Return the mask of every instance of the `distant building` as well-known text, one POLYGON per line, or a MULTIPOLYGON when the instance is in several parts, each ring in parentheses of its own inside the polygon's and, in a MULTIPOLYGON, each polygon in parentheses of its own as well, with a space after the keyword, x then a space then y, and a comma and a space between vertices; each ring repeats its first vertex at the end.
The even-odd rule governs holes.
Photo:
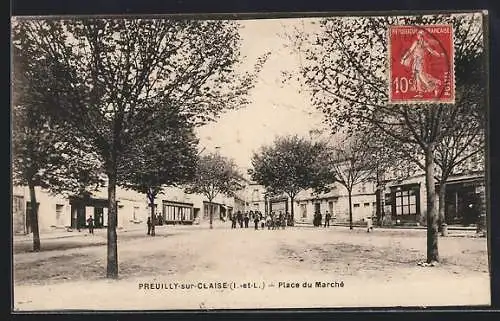
MULTIPOLYGON (((41 232, 57 229, 81 229, 87 226, 87 219, 92 216, 95 222, 95 228, 107 227, 108 219, 108 202, 105 188, 95 192, 91 197, 67 197, 59 195, 52 195, 47 191, 37 187, 36 193, 39 209, 38 214, 39 228, 41 232)), ((206 198, 198 194, 186 194, 182 188, 168 187, 157 198, 155 202, 155 212, 161 224, 202 224, 208 221, 210 207, 206 198)), ((137 192, 117 187, 117 228, 124 228, 145 223, 151 212, 146 196, 137 192)), ((13 186, 13 233, 18 234, 24 234, 31 233, 30 211, 31 207, 28 187, 22 186, 13 186)), ((212 203, 213 216, 214 220, 224 220, 232 213, 234 205, 234 198, 229 198, 219 195, 212 203)))
MULTIPOLYGON (((377 203, 377 184, 375 180, 371 180, 355 185, 352 192, 352 215, 354 223, 358 223, 370 216, 375 217, 377 222, 387 225, 426 225, 426 204, 427 200, 425 184, 425 175, 419 174, 400 180, 395 179, 381 182, 381 195, 380 204, 377 203), (380 208, 379 213, 377 218, 377 208, 380 208)), ((446 184, 445 211, 445 222, 449 225, 467 225, 476 224, 481 216, 486 214, 485 185, 484 172, 475 172, 467 174, 454 175, 449 178, 446 184)), ((330 192, 316 195, 310 190, 301 191, 295 198, 293 206, 295 222, 300 223, 312 224, 315 213, 320 212, 324 218, 327 211, 332 214, 332 223, 349 223, 349 201, 347 189, 337 182, 331 186, 330 192)), ((268 199, 270 211, 291 211, 290 199, 285 195, 268 199)), ((436 183, 436 209, 439 205, 438 188, 436 183)))
POLYGON ((266 191, 265 187, 254 182, 249 180, 245 180, 241 189, 236 192, 236 196, 234 198, 235 212, 239 211, 243 212, 256 211, 265 212, 265 195, 266 191))
POLYGON ((265 198, 266 191, 265 187, 254 182, 250 182, 247 186, 247 195, 248 211, 252 210, 253 211, 259 211, 265 214, 266 208, 266 196, 265 198))
MULTIPOLYGON (((347 189, 339 183, 332 184, 330 192, 317 195, 313 194, 311 190, 302 191, 295 197, 294 211, 295 221, 302 223, 312 223, 314 218, 314 214, 318 212, 322 214, 324 219, 327 210, 331 214, 333 222, 349 222, 349 202, 347 189)), ((374 215, 377 206, 376 201, 375 192, 376 184, 371 181, 359 184, 354 186, 351 197, 353 222, 361 221, 369 216, 374 215)))
MULTIPOLYGON (((454 175, 449 178, 445 187, 445 223, 452 225, 467 225, 476 224, 480 216, 486 214, 485 185, 485 179, 484 172, 469 173, 471 174, 454 175)), ((387 221, 391 221, 396 224, 418 223, 422 225, 426 225, 426 205, 427 199, 425 183, 425 175, 418 175, 402 180, 393 180, 385 184, 384 192, 385 198, 384 215, 387 221)), ((438 187, 436 183, 436 206, 439 206, 438 187)))

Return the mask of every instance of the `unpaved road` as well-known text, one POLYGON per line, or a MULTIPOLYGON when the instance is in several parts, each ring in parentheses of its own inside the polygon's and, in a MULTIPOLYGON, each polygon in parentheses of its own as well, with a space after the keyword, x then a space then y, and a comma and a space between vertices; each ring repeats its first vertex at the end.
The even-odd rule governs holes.
POLYGON ((21 310, 71 309, 96 310, 122 309, 133 310, 198 309, 315 307, 487 305, 490 301, 486 240, 473 238, 441 238, 439 245, 443 264, 437 267, 420 267, 415 264, 425 258, 425 231, 378 231, 368 234, 360 230, 350 231, 344 228, 319 229, 309 228, 296 228, 276 231, 245 229, 213 229, 174 227, 159 231, 156 238, 140 237, 119 241, 120 280, 113 281, 104 279, 106 246, 97 246, 37 253, 23 253, 14 255, 15 280, 14 299, 15 308, 21 310), (316 287, 316 282, 328 283, 331 287, 316 287), (181 284, 194 287, 190 289, 180 289, 181 284), (258 288, 242 288, 249 283, 258 288), (228 288, 210 288, 224 285, 225 281, 228 288), (299 284, 299 288, 285 287, 299 284), (313 287, 302 287, 309 282, 313 287))

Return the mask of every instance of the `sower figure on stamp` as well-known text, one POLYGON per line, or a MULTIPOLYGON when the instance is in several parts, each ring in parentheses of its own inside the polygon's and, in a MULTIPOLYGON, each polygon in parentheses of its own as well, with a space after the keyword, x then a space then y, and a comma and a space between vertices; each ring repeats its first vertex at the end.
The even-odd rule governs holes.
POLYGON ((433 92, 436 97, 438 94, 438 88, 441 84, 440 80, 434 77, 425 71, 427 62, 425 53, 427 52, 436 57, 443 57, 445 53, 439 53, 431 47, 431 44, 437 43, 437 41, 430 39, 424 39, 424 31, 420 30, 417 34, 417 38, 406 52, 401 59, 401 64, 407 67, 411 67, 413 80, 412 90, 417 92, 416 93, 415 97, 423 97, 423 93, 429 92, 433 92))

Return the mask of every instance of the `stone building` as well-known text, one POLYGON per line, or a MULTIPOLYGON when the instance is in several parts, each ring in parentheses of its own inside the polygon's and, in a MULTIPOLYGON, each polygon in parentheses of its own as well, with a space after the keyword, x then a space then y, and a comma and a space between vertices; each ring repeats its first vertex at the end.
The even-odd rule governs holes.
MULTIPOLYGON (((36 192, 37 201, 39 209, 38 218, 40 233, 60 229, 81 229, 87 227, 87 220, 91 215, 94 219, 96 229, 107 227, 108 205, 106 187, 94 192, 92 196, 84 197, 53 195, 47 191, 37 187, 36 192)), ((155 211, 161 224, 202 224, 209 221, 209 204, 204 196, 197 194, 186 194, 182 188, 168 187, 157 198, 155 202, 155 211)), ((128 228, 140 224, 144 224, 151 212, 146 196, 137 192, 117 187, 117 228, 128 228)), ((13 186, 12 215, 13 233, 18 234, 26 234, 31 233, 30 211, 31 206, 28 186, 13 186)), ((223 220, 232 213, 234 205, 234 198, 230 198, 220 195, 212 201, 213 216, 215 220, 223 220)))

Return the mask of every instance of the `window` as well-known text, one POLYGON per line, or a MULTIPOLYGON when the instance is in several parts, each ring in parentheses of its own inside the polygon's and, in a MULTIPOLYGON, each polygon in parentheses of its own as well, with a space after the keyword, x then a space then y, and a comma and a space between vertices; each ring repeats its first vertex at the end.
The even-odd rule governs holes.
POLYGON ((307 218, 307 209, 306 204, 302 204, 300 205, 301 209, 302 218, 307 218))
POLYGON ((405 191, 395 191, 395 204, 396 212, 395 210, 396 215, 417 215, 417 196, 415 190, 407 190, 405 191))
POLYGON ((390 193, 386 193, 385 196, 385 204, 388 205, 392 205, 392 200, 391 195, 390 193))
POLYGON ((353 207, 356 208, 360 207, 360 204, 354 204, 353 207))
MULTIPOLYGON (((193 210, 191 207, 187 206, 182 206, 170 204, 163 204, 163 216, 166 221, 176 221, 193 220, 193 210)), ((204 207, 207 212, 209 208, 208 204, 204 204, 205 207, 204 207)))
POLYGON ((139 208, 138 206, 134 206, 133 216, 133 220, 136 220, 137 218, 137 213, 139 212, 139 208))
POLYGON ((370 203, 364 203, 364 207, 369 207, 370 205, 370 203))
POLYGON ((252 200, 257 200, 259 197, 259 191, 258 189, 254 189, 252 192, 252 200))
POLYGON ((64 205, 62 204, 56 204, 55 207, 56 225, 58 225, 59 226, 64 224, 63 221, 63 213, 64 205))
POLYGON ((64 206, 65 205, 60 204, 56 204, 56 221, 59 222, 61 218, 64 206))

